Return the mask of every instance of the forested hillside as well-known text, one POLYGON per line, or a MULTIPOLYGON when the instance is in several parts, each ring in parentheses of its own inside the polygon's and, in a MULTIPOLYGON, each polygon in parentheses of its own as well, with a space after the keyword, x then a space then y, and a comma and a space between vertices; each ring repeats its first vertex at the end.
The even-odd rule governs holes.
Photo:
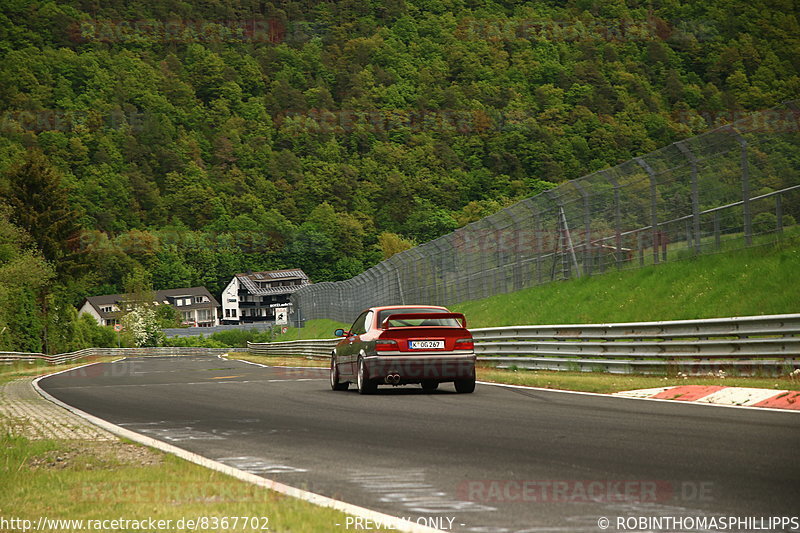
MULTIPOLYGON (((615 164, 737 117, 800 96, 800 28, 797 2, 726 0, 515 2, 455 0, 415 0, 265 3, 256 1, 164 2, 4 0, 0 20, 0 181, 5 205, 0 211, 0 329, 0 346, 14 348, 20 312, 42 329, 65 328, 59 348, 75 345, 74 320, 66 309, 87 295, 123 291, 131 280, 150 279, 155 288, 204 285, 216 293, 238 271, 301 266, 315 281, 346 279, 407 246, 434 238, 557 183, 615 164)), ((47 335, 34 334, 24 348, 35 349, 47 335)), ((57 349, 51 333, 46 348, 57 349)))

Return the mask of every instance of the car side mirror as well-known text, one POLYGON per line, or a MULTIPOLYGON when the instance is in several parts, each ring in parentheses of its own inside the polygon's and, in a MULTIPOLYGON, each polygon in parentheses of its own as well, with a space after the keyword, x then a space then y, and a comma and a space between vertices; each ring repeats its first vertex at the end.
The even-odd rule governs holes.
POLYGON ((345 334, 344 330, 340 328, 341 329, 337 329, 334 331, 334 335, 337 337, 341 337, 345 336, 345 334))

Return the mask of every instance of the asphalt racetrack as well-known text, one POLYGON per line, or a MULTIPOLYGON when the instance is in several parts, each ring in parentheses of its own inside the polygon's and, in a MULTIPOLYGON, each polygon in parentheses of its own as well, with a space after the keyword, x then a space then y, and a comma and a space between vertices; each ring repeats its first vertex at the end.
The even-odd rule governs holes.
POLYGON ((267 367, 214 357, 156 357, 97 364, 43 379, 39 386, 59 400, 121 426, 267 478, 375 510, 456 531, 489 532, 599 532, 598 519, 607 518, 612 532, 623 517, 760 517, 797 515, 800 510, 800 414, 787 413, 478 385, 474 394, 456 394, 450 383, 427 395, 418 386, 382 387, 372 396, 330 390, 327 370, 267 367))

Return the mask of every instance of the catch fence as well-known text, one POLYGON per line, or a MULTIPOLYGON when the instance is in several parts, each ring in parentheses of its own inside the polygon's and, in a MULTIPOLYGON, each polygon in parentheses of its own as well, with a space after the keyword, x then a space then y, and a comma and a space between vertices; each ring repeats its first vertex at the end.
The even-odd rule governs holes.
POLYGON ((614 269, 630 269, 710 253, 765 244, 780 238, 800 217, 800 107, 793 101, 666 147, 608 169, 598 171, 522 201, 449 234, 393 256, 348 281, 317 283, 299 290, 292 297, 295 324, 302 325, 304 320, 322 318, 350 322, 362 309, 376 305, 417 304, 448 305, 561 280, 598 274, 614 269))

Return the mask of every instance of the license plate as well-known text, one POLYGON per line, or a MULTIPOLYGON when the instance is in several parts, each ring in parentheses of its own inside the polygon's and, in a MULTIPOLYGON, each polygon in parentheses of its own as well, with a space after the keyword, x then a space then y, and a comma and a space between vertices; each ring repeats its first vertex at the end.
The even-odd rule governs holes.
POLYGON ((409 349, 444 349, 444 340, 410 340, 409 343, 409 349))

